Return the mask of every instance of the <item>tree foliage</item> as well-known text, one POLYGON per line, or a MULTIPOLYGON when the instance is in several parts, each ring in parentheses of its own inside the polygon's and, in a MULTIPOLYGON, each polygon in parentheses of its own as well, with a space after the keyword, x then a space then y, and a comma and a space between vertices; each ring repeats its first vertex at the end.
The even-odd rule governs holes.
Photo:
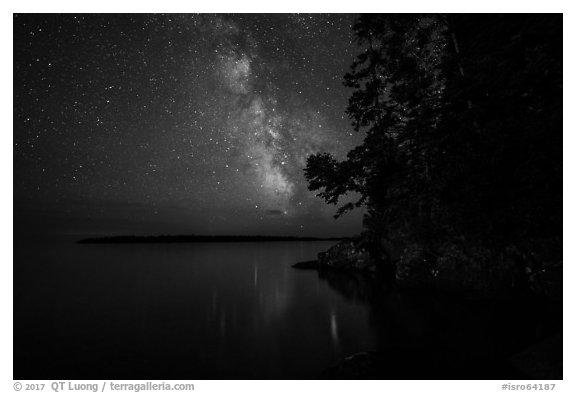
POLYGON ((344 84, 353 89, 347 110, 355 131, 366 133, 363 143, 349 152, 345 161, 337 161, 328 152, 310 156, 304 171, 311 190, 328 203, 338 204, 340 197, 350 192, 359 193, 360 200, 339 207, 337 216, 362 204, 368 207, 364 225, 371 231, 390 237, 412 237, 436 239, 446 236, 468 236, 500 246, 540 236, 557 236, 561 234, 562 210, 562 18, 552 15, 385 15, 369 14, 360 17, 353 28, 361 51, 344 78, 344 84))

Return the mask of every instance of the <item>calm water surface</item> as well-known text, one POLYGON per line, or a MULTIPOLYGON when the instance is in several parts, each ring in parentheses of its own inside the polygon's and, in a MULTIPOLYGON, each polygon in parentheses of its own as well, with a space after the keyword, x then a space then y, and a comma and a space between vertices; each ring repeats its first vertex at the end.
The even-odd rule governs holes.
POLYGON ((14 298, 15 312, 15 378, 78 378, 87 379, 110 378, 184 379, 213 378, 314 378, 323 368, 333 365, 349 354, 377 347, 377 338, 369 320, 367 304, 334 289, 314 271, 298 271, 290 267, 293 263, 311 259, 334 243, 328 242, 79 245, 69 242, 47 242, 42 244, 16 245, 14 298))
MULTIPOLYGON (((334 243, 328 242, 219 243, 190 244, 75 244, 71 241, 15 243, 14 276, 14 379, 316 379, 347 356, 361 351, 375 350, 379 353, 376 379, 528 379, 562 375, 562 304, 537 301, 533 299, 470 301, 435 294, 400 291, 364 275, 347 273, 292 270, 291 264, 311 259, 334 243), (553 365, 556 374, 540 374, 542 361, 520 357, 521 374, 512 359, 538 344, 550 354, 536 355, 553 365)), ((347 377, 339 371, 334 377, 347 377)))

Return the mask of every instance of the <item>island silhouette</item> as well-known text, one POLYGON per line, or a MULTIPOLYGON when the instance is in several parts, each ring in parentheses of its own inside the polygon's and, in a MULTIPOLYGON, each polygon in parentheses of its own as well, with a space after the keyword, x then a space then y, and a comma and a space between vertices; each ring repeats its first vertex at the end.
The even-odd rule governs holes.
POLYGON ((308 237, 286 236, 259 236, 231 235, 159 235, 155 236, 114 236, 82 239, 76 242, 82 244, 99 244, 122 243, 203 243, 207 242, 211 243, 224 242, 266 242, 289 241, 340 241, 350 239, 345 237, 308 237))

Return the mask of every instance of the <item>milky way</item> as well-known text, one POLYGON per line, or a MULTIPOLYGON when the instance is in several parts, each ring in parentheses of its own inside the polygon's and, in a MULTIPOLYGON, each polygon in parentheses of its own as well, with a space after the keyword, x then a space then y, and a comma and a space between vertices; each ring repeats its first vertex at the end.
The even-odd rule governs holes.
POLYGON ((355 17, 351 15, 15 15, 15 93, 14 97, 15 207, 18 215, 37 218, 64 233, 198 233, 324 235, 352 234, 360 229, 360 211, 334 222, 334 206, 326 206, 307 189, 303 171, 308 155, 326 150, 341 158, 363 137, 353 132, 344 111, 350 91, 342 86, 342 78, 360 49, 353 41, 351 26, 355 17))

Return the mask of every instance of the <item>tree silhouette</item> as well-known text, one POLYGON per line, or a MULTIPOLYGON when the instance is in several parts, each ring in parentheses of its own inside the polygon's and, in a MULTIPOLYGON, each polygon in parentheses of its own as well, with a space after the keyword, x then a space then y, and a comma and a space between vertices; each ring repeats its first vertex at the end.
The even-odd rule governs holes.
POLYGON ((337 205, 341 196, 353 191, 360 195, 358 201, 339 206, 337 217, 362 204, 368 208, 364 223, 371 234, 407 241, 417 241, 432 245, 453 237, 475 239, 497 249, 561 236, 562 210, 562 18, 554 15, 386 15, 368 14, 360 17, 353 28, 361 51, 343 82, 354 90, 350 98, 347 113, 356 132, 366 132, 363 143, 349 152, 346 159, 340 163, 327 152, 309 156, 305 172, 311 190, 328 203, 337 205))

